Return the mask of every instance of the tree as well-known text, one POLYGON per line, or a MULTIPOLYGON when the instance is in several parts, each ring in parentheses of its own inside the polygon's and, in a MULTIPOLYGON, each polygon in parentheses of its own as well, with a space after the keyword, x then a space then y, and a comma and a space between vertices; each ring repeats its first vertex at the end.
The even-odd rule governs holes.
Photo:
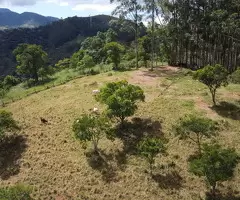
POLYGON ((95 66, 95 64, 92 57, 90 55, 86 54, 85 54, 83 58, 82 57, 82 61, 81 59, 77 65, 77 68, 80 69, 84 69, 91 68, 95 66))
POLYGON ((19 82, 19 81, 16 77, 9 75, 7 75, 4 79, 2 84, 6 87, 9 88, 18 84, 19 82))
POLYGON ((83 114, 82 116, 74 121, 73 127, 73 131, 75 135, 76 138, 83 142, 92 141, 93 147, 94 147, 94 151, 97 152, 98 150, 98 143, 101 137, 104 133, 107 134, 108 134, 111 128, 111 124, 107 117, 103 116, 105 115, 87 114, 83 114))
POLYGON ((121 61, 121 55, 124 51, 124 47, 120 44, 116 42, 109 42, 111 43, 107 43, 104 47, 104 49, 112 63, 114 64, 114 69, 117 70, 118 70, 118 67, 121 61))
POLYGON ((110 0, 111 3, 115 3, 115 2, 119 3, 119 4, 113 12, 112 14, 118 16, 121 24, 124 26, 122 27, 127 27, 129 30, 134 32, 135 36, 135 44, 136 64, 138 69, 139 53, 138 44, 139 30, 139 26, 142 19, 142 15, 140 14, 142 10, 142 5, 136 0, 110 0))
POLYGON ((107 112, 111 117, 115 117, 119 119, 121 123, 122 125, 126 117, 132 116, 137 109, 137 104, 136 106, 137 101, 144 101, 145 98, 143 90, 138 86, 132 85, 130 84, 126 81, 118 81, 120 82, 115 82, 107 83, 106 86, 105 86, 100 89, 100 93, 96 96, 96 100, 107 105, 107 112))
POLYGON ((148 137, 144 139, 139 143, 138 148, 140 155, 141 155, 146 158, 146 159, 149 164, 150 170, 151 175, 152 173, 153 166, 155 162, 155 158, 157 154, 162 153, 166 150, 165 149, 163 142, 160 139, 156 138, 148 138, 148 137))
POLYGON ((180 120, 180 123, 175 127, 176 131, 176 134, 180 136, 183 139, 187 139, 187 138, 191 140, 195 143, 197 144, 199 153, 201 154, 201 144, 203 137, 209 138, 214 135, 217 129, 217 125, 216 122, 210 119, 205 118, 201 117, 198 117, 194 115, 190 115, 180 120))
POLYGON ((3 141, 5 139, 6 133, 14 131, 19 129, 19 128, 16 121, 13 119, 12 114, 13 113, 4 110, 0 110, 0 141, 3 141))
POLYGON ((216 144, 212 145, 204 145, 203 149, 203 153, 201 157, 195 159, 190 162, 190 171, 196 175, 201 176, 205 176, 207 183, 210 184, 211 188, 211 192, 214 196, 216 192, 217 181, 218 182, 220 182, 228 180, 232 177, 234 173, 234 169, 238 163, 239 161, 239 157, 235 151, 236 150, 230 149, 224 149, 220 146, 216 144))
POLYGON ((38 45, 32 44, 34 45, 28 44, 20 44, 13 52, 13 53, 16 57, 17 63, 17 72, 21 75, 23 75, 27 77, 28 78, 32 78, 36 81, 34 82, 38 82, 39 78, 39 71, 41 68, 45 68, 47 67, 46 65, 48 57, 47 53, 44 51, 40 45, 38 45))
POLYGON ((194 75, 194 79, 198 79, 198 80, 206 85, 209 89, 211 93, 214 106, 216 105, 216 90, 222 86, 226 86, 228 83, 228 73, 226 69, 222 66, 217 64, 213 66, 208 65, 202 69, 197 70, 194 75))
MULTIPOLYGON (((84 51, 86 50, 80 50, 76 52, 75 52, 70 59, 70 68, 74 68, 76 69, 78 65, 78 64, 83 58, 86 52, 84 51)), ((66 59, 65 61, 67 61, 66 59)))

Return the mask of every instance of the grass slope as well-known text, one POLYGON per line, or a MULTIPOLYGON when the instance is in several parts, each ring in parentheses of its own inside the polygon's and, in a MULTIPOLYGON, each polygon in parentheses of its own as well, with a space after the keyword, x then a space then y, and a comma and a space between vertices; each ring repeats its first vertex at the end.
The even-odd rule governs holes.
MULTIPOLYGON (((230 103, 223 103, 215 110, 211 109, 211 99, 207 88, 187 75, 186 71, 170 67, 161 67, 152 72, 145 70, 118 73, 113 72, 113 77, 106 74, 85 77, 71 81, 64 85, 58 86, 27 97, 11 104, 7 105, 6 109, 14 113, 15 119, 19 121, 23 128, 22 134, 26 136, 25 145, 19 146, 21 154, 7 164, 5 169, 10 171, 8 175, 2 176, 1 185, 6 185, 18 183, 23 183, 33 186, 34 190, 33 195, 34 199, 51 199, 62 200, 66 199, 113 200, 121 199, 142 200, 146 199, 151 200, 161 199, 168 200, 198 200, 206 190, 205 181, 188 172, 188 159, 196 150, 195 145, 188 141, 181 141, 174 137, 172 127, 179 118, 190 113, 198 113, 222 122, 222 131, 215 139, 221 144, 228 147, 234 147, 240 154, 240 132, 239 109, 240 85, 231 85, 220 90, 217 96, 218 101, 225 101, 230 103), (132 124, 132 130, 127 133, 132 136, 121 140, 117 139, 112 142, 106 139, 100 141, 102 160, 102 166, 90 166, 86 158, 85 152, 80 143, 73 138, 71 127, 74 119, 82 113, 87 112, 90 108, 97 107, 103 110, 102 106, 95 101, 92 95, 92 90, 101 87, 105 82, 126 79, 131 83, 140 85, 144 89, 146 96, 146 102, 140 104, 135 116, 143 118, 139 124, 132 124), (144 159, 137 157, 132 149, 136 142, 149 130, 155 134, 164 136, 169 140, 168 145, 167 155, 157 159, 153 179, 145 171, 147 164, 144 159), (49 125, 42 125, 39 117, 44 117, 49 121, 49 125), (11 169, 18 168, 18 170, 11 169)), ((229 189, 238 196, 240 182, 239 171, 239 165, 234 179, 218 187, 227 193, 229 189)), ((17 153, 12 150, 9 158, 17 153)))

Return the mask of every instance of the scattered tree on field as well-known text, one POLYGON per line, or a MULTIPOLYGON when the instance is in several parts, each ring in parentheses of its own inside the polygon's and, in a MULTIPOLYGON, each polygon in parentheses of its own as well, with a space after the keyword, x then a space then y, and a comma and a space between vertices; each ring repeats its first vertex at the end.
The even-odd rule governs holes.
POLYGON ((228 73, 226 69, 222 66, 217 64, 213 66, 208 65, 202 69, 200 69, 194 74, 194 78, 205 84, 209 89, 211 93, 214 106, 216 105, 216 90, 222 86, 226 86, 228 84, 227 79, 228 81, 228 73))
POLYGON ((193 142, 197 144, 199 153, 201 154, 201 144, 203 137, 209 138, 215 134, 217 129, 217 125, 216 122, 210 119, 202 117, 198 117, 194 115, 189 115, 191 116, 186 116, 186 117, 180 120, 179 124, 175 127, 176 129, 176 134, 180 136, 183 139, 189 139, 193 141, 193 142))
POLYGON ((130 84, 126 81, 118 81, 120 82, 115 82, 107 83, 104 87, 100 89, 100 93, 96 96, 97 101, 98 101, 107 105, 107 112, 110 116, 118 118, 120 121, 122 125, 126 117, 132 116, 137 109, 137 104, 135 104, 139 101, 144 101, 145 98, 143 90, 138 86, 132 85, 130 84))
POLYGON ((149 165, 150 169, 150 173, 152 174, 152 172, 153 166, 155 162, 155 158, 157 154, 162 153, 166 150, 165 149, 163 142, 159 139, 155 138, 145 138, 139 143, 138 148, 140 154, 144 157, 145 157, 149 165))
POLYGON ((91 141, 93 145, 94 149, 94 151, 98 151, 98 143, 100 139, 103 134, 109 134, 111 129, 111 124, 108 118, 101 114, 102 115, 90 114, 83 114, 82 116, 74 121, 73 128, 74 133, 76 138, 83 142, 91 141))
POLYGON ((224 149, 220 146, 216 144, 214 145, 204 145, 203 148, 203 153, 201 157, 195 159, 190 162, 190 171, 196 175, 201 176, 205 176, 207 182, 211 187, 211 192, 214 197, 216 192, 217 183, 220 182, 228 180, 232 177, 234 173, 234 169, 239 161, 239 157, 235 151, 236 150, 230 149, 224 149))

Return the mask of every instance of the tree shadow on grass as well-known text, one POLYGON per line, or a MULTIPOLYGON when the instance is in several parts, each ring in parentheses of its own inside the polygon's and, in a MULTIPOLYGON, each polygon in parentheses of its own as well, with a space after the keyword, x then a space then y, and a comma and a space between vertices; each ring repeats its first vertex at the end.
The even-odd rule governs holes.
POLYGON ((169 173, 168 173, 165 175, 157 174, 153 174, 152 177, 153 180, 158 183, 159 187, 163 189, 174 189, 179 190, 182 186, 183 182, 183 178, 179 175, 177 171, 173 171, 169 173))
POLYGON ((116 170, 110 163, 109 165, 109 160, 113 159, 113 155, 111 154, 105 154, 102 150, 94 151, 93 150, 86 153, 87 161, 89 165, 90 166, 94 169, 99 171, 102 175, 102 179, 106 182, 111 182, 117 180, 115 179, 117 175, 116 170))
POLYGON ((117 126, 116 131, 116 136, 122 140, 124 147, 123 152, 119 155, 122 156, 128 154, 132 154, 134 155, 138 153, 137 150, 137 146, 140 141, 145 137, 154 137, 161 138, 165 140, 164 136, 163 136, 161 123, 158 121, 153 121, 153 120, 149 118, 141 119, 143 118, 134 117, 136 118, 132 118, 131 122, 126 122, 121 126, 122 125, 117 126))
POLYGON ((214 197, 211 193, 207 192, 206 195, 206 196, 205 200, 240 200, 240 196, 238 195, 237 197, 236 193, 235 195, 233 191, 229 191, 229 192, 225 194, 221 194, 219 191, 214 197))
POLYGON ((239 105, 233 103, 227 102, 220 102, 220 105, 214 106, 211 108, 215 111, 220 115, 224 117, 233 119, 234 120, 240 120, 240 103, 238 102, 239 105))
POLYGON ((145 71, 144 74, 145 76, 156 77, 171 77, 171 79, 176 78, 184 77, 185 75, 180 68, 176 67, 175 67, 176 70, 172 70, 174 69, 174 67, 171 68, 171 69, 168 67, 165 66, 156 68, 152 71, 145 71))
POLYGON ((0 178, 4 180, 6 180, 10 178, 10 177, 19 173, 20 169, 19 159, 22 157, 23 151, 24 153, 27 147, 26 142, 26 138, 20 135, 13 135, 15 136, 10 136, 7 138, 1 143, 0 144, 0 178))

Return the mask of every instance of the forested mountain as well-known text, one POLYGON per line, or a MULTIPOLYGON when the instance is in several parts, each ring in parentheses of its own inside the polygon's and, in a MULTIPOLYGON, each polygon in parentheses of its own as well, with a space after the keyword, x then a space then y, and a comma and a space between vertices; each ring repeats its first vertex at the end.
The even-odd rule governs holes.
MULTIPOLYGON (((23 43, 35 44, 42 45, 44 49, 49 55, 49 64, 54 64, 59 60, 72 55, 76 51, 80 48, 81 43, 86 37, 95 36, 99 30, 103 32, 109 29, 109 22, 114 18, 110 16, 102 15, 91 17, 74 17, 61 20, 54 22, 51 24, 32 29, 21 28, 9 30, 0 31, 0 57, 1 61, 0 66, 0 74, 3 75, 9 74, 13 72, 15 67, 15 61, 12 51, 16 48, 18 44, 23 43)), ((119 40, 124 41, 130 41, 134 39, 134 34, 126 32, 122 32, 120 33, 117 29, 119 40)))
POLYGON ((58 18, 51 17, 47 17, 34 13, 29 12, 25 12, 21 14, 14 12, 11 11, 11 10, 3 8, 0 8, 0 28, 8 28, 27 27, 31 28, 33 27, 37 27, 41 25, 45 25, 51 23, 51 22, 59 20, 58 18))

